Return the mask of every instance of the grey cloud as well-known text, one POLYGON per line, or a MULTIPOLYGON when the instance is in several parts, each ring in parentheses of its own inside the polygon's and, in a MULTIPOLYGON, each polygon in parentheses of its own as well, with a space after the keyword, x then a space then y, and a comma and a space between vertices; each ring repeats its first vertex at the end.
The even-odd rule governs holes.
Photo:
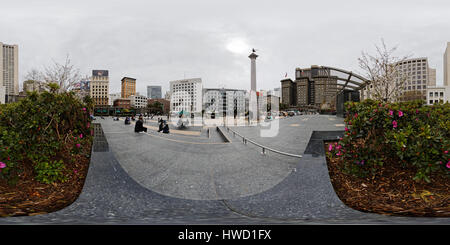
POLYGON ((168 81, 189 77, 201 77, 207 87, 225 86, 248 89, 250 78, 248 54, 236 55, 226 49, 227 42, 234 37, 246 39, 249 46, 258 48, 257 71, 258 89, 272 89, 279 86, 279 82, 286 72, 292 77, 295 67, 307 67, 313 64, 334 66, 359 72, 357 60, 362 50, 373 52, 374 44, 379 44, 382 37, 389 46, 399 45, 398 55, 428 56, 431 66, 437 68, 437 82, 442 84, 442 58, 446 43, 450 38, 450 4, 446 1, 355 1, 209 1, 205 0, 183 1, 85 1, 56 1, 51 0, 31 1, 18 0, 3 3, 0 12, 0 42, 19 44, 20 74, 22 78, 29 69, 48 65, 53 59, 62 61, 67 53, 83 73, 90 74, 92 69, 110 69, 111 92, 120 92, 120 79, 124 76, 137 77, 138 91, 145 93, 145 86, 153 84, 163 85, 163 90, 168 90, 168 81))

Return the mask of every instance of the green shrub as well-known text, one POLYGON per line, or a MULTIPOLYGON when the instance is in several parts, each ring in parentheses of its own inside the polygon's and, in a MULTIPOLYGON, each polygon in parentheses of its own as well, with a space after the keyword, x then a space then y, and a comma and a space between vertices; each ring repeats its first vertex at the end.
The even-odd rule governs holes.
POLYGON ((376 166, 382 166, 386 164, 398 164, 402 167, 414 169, 416 174, 414 179, 418 181, 423 180, 431 182, 430 177, 432 173, 439 173, 449 176, 450 171, 450 104, 436 104, 432 106, 425 105, 420 101, 397 103, 384 103, 371 100, 366 100, 358 103, 352 102, 346 103, 347 115, 345 119, 346 124, 345 135, 338 143, 329 148, 329 156, 342 158, 345 163, 345 170, 355 175, 364 176, 375 174, 377 170, 376 166))
POLYGON ((60 161, 49 161, 39 162, 35 165, 34 170, 35 168, 36 177, 34 178, 40 182, 48 184, 60 181, 63 182, 67 180, 67 178, 64 174, 65 166, 62 160, 58 160, 60 161))
MULTIPOLYGON (((51 177, 52 173, 60 173, 53 168, 60 165, 53 162, 58 161, 64 157, 64 152, 70 152, 78 144, 81 146, 86 144, 91 138, 89 112, 93 105, 85 103, 76 98, 73 93, 68 93, 44 92, 40 94, 31 93, 24 99, 18 102, 14 103, 0 105, 0 162, 4 163, 7 167, 0 169, 0 177, 11 179, 16 178, 20 170, 26 167, 33 169, 38 169, 43 173, 35 173, 39 176, 47 176, 46 180, 62 179, 59 177, 51 177), (44 165, 46 161, 49 167, 49 171, 43 174, 44 165), (83 138, 79 137, 83 134, 83 138)), ((38 177, 39 181, 45 178, 38 177)))

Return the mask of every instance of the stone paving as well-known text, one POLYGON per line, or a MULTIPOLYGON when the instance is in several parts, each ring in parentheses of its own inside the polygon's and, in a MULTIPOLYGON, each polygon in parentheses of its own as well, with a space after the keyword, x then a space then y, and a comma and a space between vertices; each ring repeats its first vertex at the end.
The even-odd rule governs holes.
MULTIPOLYGON (((246 144, 229 134, 232 143, 213 144, 203 139, 178 135, 165 135, 152 132, 138 134, 133 132, 134 127, 110 120, 96 120, 102 124, 105 138, 97 137, 93 148, 102 150, 92 153, 91 163, 83 191, 78 199, 70 206, 54 213, 27 217, 0 218, 0 224, 192 224, 331 224, 335 223, 352 224, 450 224, 450 218, 428 218, 394 217, 359 212, 345 206, 336 195, 330 182, 325 157, 304 154, 308 139, 315 130, 324 130, 335 131, 340 119, 331 120, 324 116, 299 116, 280 120, 282 128, 277 140, 268 140, 255 134, 254 140, 270 144, 275 149, 283 150, 283 139, 297 146, 289 145, 286 151, 296 154, 303 154, 301 159, 284 156, 273 153, 262 155, 259 148, 250 144, 246 144), (285 129, 294 130, 286 133, 285 129)), ((255 128, 235 128, 249 135, 255 128)))
POLYGON ((300 115, 276 120, 266 123, 260 123, 260 125, 251 127, 229 127, 233 130, 265 146, 293 154, 303 154, 307 146, 313 131, 325 131, 344 130, 344 120, 335 116, 327 115, 300 115), (275 137, 263 137, 261 132, 265 130, 268 131, 271 129, 274 131, 275 137))

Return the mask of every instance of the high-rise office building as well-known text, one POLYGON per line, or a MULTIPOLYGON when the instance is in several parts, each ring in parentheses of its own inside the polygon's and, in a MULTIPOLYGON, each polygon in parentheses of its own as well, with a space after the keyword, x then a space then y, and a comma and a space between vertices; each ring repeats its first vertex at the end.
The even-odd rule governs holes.
POLYGON ((5 102, 6 96, 6 90, 5 86, 1 85, 0 86, 0 104, 5 104, 6 100, 5 102))
POLYGON ((296 68, 295 82, 290 79, 281 80, 282 95, 281 97, 282 103, 292 107, 312 106, 319 107, 325 103, 334 106, 335 102, 337 89, 338 89, 337 82, 338 77, 332 75, 330 69, 328 68, 316 66, 311 66, 311 68, 302 69, 300 68, 296 68))
POLYGON ((447 46, 444 55, 444 67, 443 65, 444 73, 444 78, 443 85, 446 86, 450 86, 450 42, 447 42, 447 46))
POLYGON ((123 77, 121 80, 122 84, 121 85, 121 94, 122 98, 128 98, 132 95, 136 95, 136 79, 128 77, 123 77))
POLYGON ((415 100, 420 99, 426 101, 426 92, 427 86, 434 86, 436 83, 436 70, 429 67, 427 58, 423 57, 421 58, 415 58, 406 60, 402 62, 396 64, 398 73, 397 74, 396 81, 393 81, 401 83, 404 79, 403 88, 401 92, 400 101, 404 101, 415 100))
POLYGON ((428 86, 436 86, 436 69, 430 68, 427 70, 429 71, 428 78, 429 76, 428 81, 427 87, 428 86))
POLYGON ((177 113, 183 111, 201 115, 202 107, 202 82, 201 78, 194 78, 190 79, 186 79, 173 81, 170 82, 170 90, 171 96, 170 111, 173 113, 177 113))
POLYGON ((109 105, 108 101, 109 93, 109 77, 108 70, 93 70, 91 79, 90 84, 90 95, 91 97, 94 101, 95 106, 107 106, 109 105))
POLYGON ((162 98, 161 86, 147 86, 147 97, 150 99, 158 99, 162 98))
POLYGON ((4 86, 5 91, 5 101, 7 102, 12 101, 12 97, 19 95, 19 86, 18 63, 18 45, 12 45, 4 44, 0 42, 0 86, 4 86))
POLYGON ((244 90, 231 89, 219 88, 208 88, 203 90, 203 110, 208 114, 213 114, 220 117, 225 116, 232 117, 242 115, 245 113, 245 97, 246 91, 244 90))

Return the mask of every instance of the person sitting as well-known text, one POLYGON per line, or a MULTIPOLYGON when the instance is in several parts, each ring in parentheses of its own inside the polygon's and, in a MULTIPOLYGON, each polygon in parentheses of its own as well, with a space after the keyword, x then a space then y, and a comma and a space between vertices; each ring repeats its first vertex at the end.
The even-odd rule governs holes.
POLYGON ((131 124, 130 123, 130 119, 131 118, 127 117, 125 119, 125 125, 131 124))
POLYGON ((161 132, 163 130, 164 124, 163 120, 162 119, 158 121, 159 123, 159 127, 158 132, 161 132))
POLYGON ((163 133, 168 134, 169 132, 169 127, 167 123, 165 122, 164 121, 163 133))
POLYGON ((135 131, 136 133, 143 132, 147 132, 147 128, 143 126, 143 118, 144 117, 140 116, 138 121, 136 122, 135 127, 135 131))

